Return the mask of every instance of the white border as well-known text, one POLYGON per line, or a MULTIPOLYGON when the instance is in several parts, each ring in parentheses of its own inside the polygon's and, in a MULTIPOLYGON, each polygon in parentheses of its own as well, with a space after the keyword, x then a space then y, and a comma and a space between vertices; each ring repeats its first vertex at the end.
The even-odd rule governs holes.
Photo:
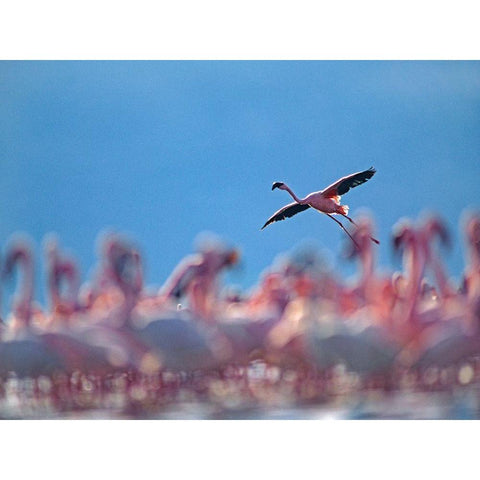
POLYGON ((3 0, 0 18, 0 59, 479 59, 480 40, 476 2, 465 0, 453 2, 423 0, 405 0, 397 2, 374 0, 289 1, 255 0, 229 1, 225 0, 125 1, 88 0, 73 2, 54 0, 3 0))
POLYGON ((368 478, 372 479, 439 478, 475 478, 477 449, 474 439, 478 429, 476 422, 448 421, 252 421, 160 421, 6 421, 1 423, 2 431, 1 449, 3 470, 13 474, 4 478, 67 478, 71 480, 90 478, 198 478, 240 480, 259 478, 368 478))

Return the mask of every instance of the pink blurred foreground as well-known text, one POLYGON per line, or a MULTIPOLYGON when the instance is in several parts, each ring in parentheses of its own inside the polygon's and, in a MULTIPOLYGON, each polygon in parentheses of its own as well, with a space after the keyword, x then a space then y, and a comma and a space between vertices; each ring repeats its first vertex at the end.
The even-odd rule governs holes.
POLYGON ((418 221, 402 220, 392 230, 392 248, 403 255, 403 270, 387 274, 377 268, 375 257, 377 246, 370 240, 376 231, 372 217, 358 217, 346 255, 358 262, 359 274, 352 284, 326 268, 314 251, 306 251, 285 257, 264 272, 256 286, 247 293, 222 285, 222 273, 238 264, 240 251, 214 238, 204 239, 195 253, 183 259, 157 292, 144 285, 142 253, 133 241, 119 234, 103 234, 95 276, 83 284, 75 260, 63 251, 54 235, 44 240, 45 275, 49 307, 44 309, 35 301, 32 244, 26 237, 13 237, 5 248, 0 262, 2 285, 18 270, 15 295, 3 299, 11 310, 0 322, 0 418, 74 418, 92 415, 97 418, 187 418, 232 418, 269 418, 264 412, 295 410, 286 418, 304 418, 304 412, 327 412, 337 418, 479 418, 480 408, 480 215, 469 213, 463 223, 466 263, 460 284, 453 283, 442 264, 442 249, 449 246, 449 234, 440 217, 431 215, 418 221))

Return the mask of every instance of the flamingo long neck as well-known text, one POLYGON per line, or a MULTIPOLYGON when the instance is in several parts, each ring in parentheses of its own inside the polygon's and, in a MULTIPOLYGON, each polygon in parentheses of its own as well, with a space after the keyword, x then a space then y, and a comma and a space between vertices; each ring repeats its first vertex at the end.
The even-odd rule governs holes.
POLYGON ((48 286, 50 301, 50 307, 53 312, 60 301, 59 284, 57 274, 58 276, 58 256, 56 251, 50 251, 48 255, 48 260, 49 265, 48 274, 48 286))
POLYGON ((438 255, 433 252, 433 240, 434 232, 429 232, 423 236, 422 241, 423 245, 422 246, 425 253, 425 259, 426 263, 430 264, 437 282, 439 289, 441 298, 444 299, 450 294, 450 290, 447 276, 438 255))
MULTIPOLYGON (((78 297, 80 285, 79 284, 79 276, 77 267, 74 261, 68 259, 64 259, 57 267, 59 270, 59 274, 66 279, 67 284, 67 288, 66 297, 62 302, 69 305, 72 309, 76 309, 78 306, 78 297)), ((59 290, 59 281, 55 286, 57 290, 58 299, 60 300, 61 295, 59 290)))
POLYGON ((469 254, 469 264, 470 262, 469 268, 476 273, 480 273, 480 238, 473 232, 468 236, 469 254))
POLYGON ((116 271, 113 257, 111 260, 111 264, 114 271, 114 278, 115 282, 121 290, 124 296, 124 302, 121 310, 119 314, 119 319, 121 324, 125 324, 128 322, 131 313, 138 301, 143 285, 143 275, 141 265, 141 260, 138 252, 131 250, 127 251, 128 259, 127 261, 132 262, 135 270, 134 276, 132 279, 124 277, 120 272, 116 271))
POLYGON ((142 264, 140 255, 136 251, 134 254, 135 274, 135 276, 133 280, 133 287, 135 291, 139 293, 143 290, 144 282, 144 278, 142 264))
POLYGON ((421 280, 422 280, 425 268, 425 258, 420 249, 420 245, 416 234, 405 253, 407 255, 408 277, 408 292, 407 297, 406 320, 409 322, 413 320, 420 290, 421 280))
POLYGON ((68 261, 68 277, 70 284, 69 292, 70 291, 71 300, 75 306, 77 306, 80 287, 80 277, 79 272, 77 266, 74 261, 68 261))
POLYGON ((369 243, 367 243, 363 248, 361 253, 362 271, 361 283, 365 292, 365 296, 368 296, 371 289, 370 290, 374 276, 375 261, 373 253, 369 243))
POLYGON ((285 189, 292 197, 297 203, 302 203, 304 200, 297 197, 295 194, 288 185, 284 184, 285 189))
POLYGON ((15 313, 17 317, 28 325, 30 321, 32 311, 33 295, 34 274, 33 269, 33 263, 31 255, 29 251, 25 249, 19 250, 19 251, 15 261, 17 263, 21 261, 23 268, 23 275, 22 282, 19 281, 17 290, 19 290, 17 303, 14 307, 15 313))

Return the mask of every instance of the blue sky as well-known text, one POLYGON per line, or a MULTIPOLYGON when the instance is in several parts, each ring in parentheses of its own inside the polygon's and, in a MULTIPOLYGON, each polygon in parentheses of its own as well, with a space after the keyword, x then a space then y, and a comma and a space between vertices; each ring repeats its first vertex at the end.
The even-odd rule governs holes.
MULTIPOLYGON (((346 235, 330 220, 311 210, 260 231, 265 219, 291 199, 286 192, 271 191, 272 181, 285 181, 301 196, 322 188, 343 175, 374 166, 378 172, 372 180, 342 197, 354 216, 367 207, 374 215, 378 230, 380 262, 385 269, 399 269, 399 262, 391 257, 390 230, 400 217, 416 218, 427 209, 441 213, 454 233, 454 248, 445 256, 450 275, 459 277, 463 266, 463 245, 458 229, 462 210, 480 207, 480 62, 295 61, 113 62, 5 62, 0 62, 0 240, 3 246, 13 231, 27 232, 36 243, 37 269, 42 269, 41 242, 46 233, 57 232, 62 244, 77 256, 82 268, 82 279, 86 279, 95 263, 95 240, 106 226, 128 234, 140 245, 146 259, 148 284, 161 285, 181 258, 192 251, 194 238, 202 231, 212 231, 243 249, 244 267, 227 278, 229 282, 246 288, 256 284, 259 274, 280 254, 308 240, 323 249, 333 267, 349 277, 356 269, 340 257, 346 235)), ((37 285, 36 296, 41 299, 43 286, 37 285)))

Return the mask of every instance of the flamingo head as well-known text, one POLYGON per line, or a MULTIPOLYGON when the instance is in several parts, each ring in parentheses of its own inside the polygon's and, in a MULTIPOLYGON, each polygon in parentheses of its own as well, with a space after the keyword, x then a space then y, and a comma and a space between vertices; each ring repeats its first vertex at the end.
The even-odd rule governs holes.
POLYGON ((286 187, 284 183, 282 182, 274 182, 272 186, 272 191, 277 188, 281 189, 282 190, 286 190, 286 187))
POLYGON ((3 277, 10 277, 16 264, 19 260, 23 260, 25 262, 31 261, 31 251, 30 247, 27 242, 19 241, 11 245, 5 257, 2 272, 3 277))
POLYGON ((122 289, 133 290, 137 291, 140 287, 142 272, 141 257, 139 251, 126 239, 119 235, 111 235, 105 238, 103 245, 103 253, 108 273, 111 279, 122 289))
POLYGON ((58 239, 54 234, 50 234, 44 239, 43 244, 44 253, 48 261, 53 262, 57 259, 59 250, 59 243, 58 239))
POLYGON ((226 254, 226 264, 230 266, 238 263, 240 259, 240 252, 236 249, 230 249, 226 254))
POLYGON ((407 289, 407 281, 403 274, 397 271, 392 275, 391 280, 390 286, 393 293, 397 298, 401 298, 405 297, 407 289))
POLYGON ((395 253, 399 252, 403 247, 408 246, 413 246, 415 239, 415 232, 412 226, 408 220, 402 220, 394 226, 393 239, 393 247, 395 253))
POLYGON ((14 267, 20 256, 17 252, 13 253, 15 252, 10 251, 8 255, 5 258, 4 263, 3 261, 2 276, 3 278, 7 278, 10 277, 13 271, 14 267))
POLYGON ((427 231, 430 235, 437 235, 443 245, 447 247, 451 247, 451 243, 450 236, 445 223, 440 217, 436 216, 431 216, 425 223, 425 227, 427 231))

